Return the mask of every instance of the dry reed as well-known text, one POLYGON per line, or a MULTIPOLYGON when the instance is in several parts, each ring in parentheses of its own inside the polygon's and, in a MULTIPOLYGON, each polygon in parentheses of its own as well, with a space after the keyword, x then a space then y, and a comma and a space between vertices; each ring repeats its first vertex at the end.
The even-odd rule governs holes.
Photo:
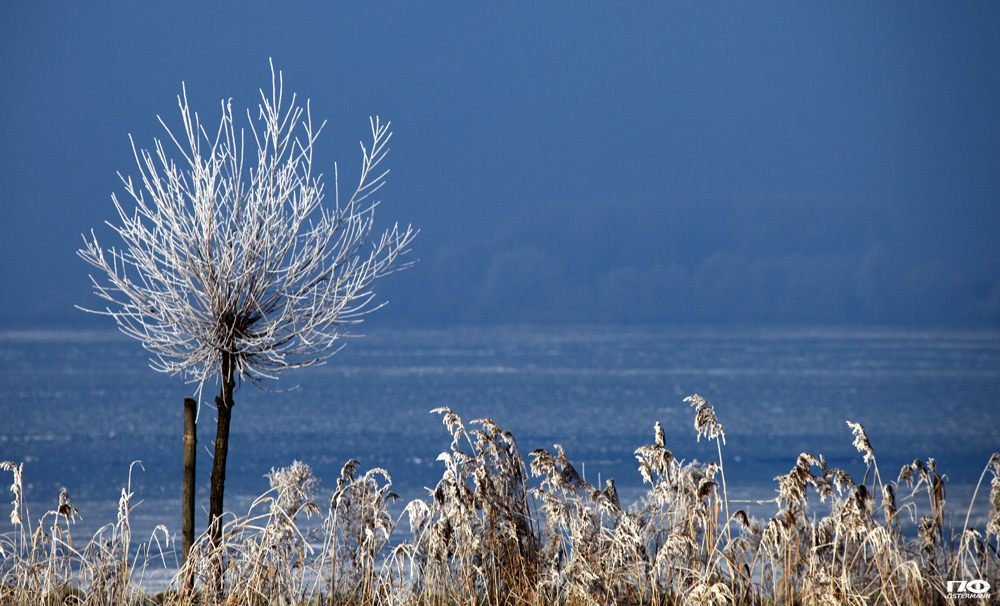
POLYGON ((961 528, 949 527, 945 514, 945 481, 934 459, 914 460, 889 482, 880 474, 873 445, 861 424, 848 423, 867 470, 859 482, 820 455, 801 453, 788 473, 775 478, 778 488, 774 517, 759 521, 740 509, 730 515, 722 456, 725 433, 709 401, 695 395, 687 399, 695 409, 695 431, 717 443, 718 461, 684 462, 668 450, 661 425, 655 423, 652 443, 635 449, 638 470, 649 492, 626 508, 620 501, 612 478, 600 489, 583 480, 561 445, 532 451, 526 465, 513 435, 487 418, 466 423, 450 408, 436 409, 452 439, 438 459, 444 468, 440 480, 424 499, 413 500, 394 516, 390 505, 396 498, 389 473, 376 467, 362 473, 359 461, 347 461, 328 501, 316 500, 318 481, 308 466, 299 462, 268 473, 272 490, 255 500, 247 514, 226 516, 222 541, 216 546, 206 534, 196 540, 187 564, 176 572, 168 590, 154 598, 143 592, 143 580, 151 567, 177 568, 162 525, 146 543, 134 543, 129 526, 132 490, 123 487, 118 518, 87 541, 74 541, 72 530, 79 513, 64 490, 57 507, 32 521, 24 498, 22 466, 3 461, 0 468, 13 475, 10 531, 0 536, 0 604, 262 604, 564 605, 811 604, 867 604, 912 605, 965 603, 950 594, 949 581, 979 579, 1000 588, 1000 454, 994 454, 984 469, 961 528), (987 477, 991 477, 989 512, 981 527, 969 526, 973 504, 987 477), (817 497, 826 507, 809 508, 817 497))

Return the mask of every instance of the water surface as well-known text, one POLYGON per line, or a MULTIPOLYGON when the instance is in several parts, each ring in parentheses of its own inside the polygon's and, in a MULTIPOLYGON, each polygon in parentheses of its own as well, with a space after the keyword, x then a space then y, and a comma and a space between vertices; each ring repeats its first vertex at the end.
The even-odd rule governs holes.
MULTIPOLYGON (((775 329, 554 328, 504 327, 414 331, 371 330, 364 338, 348 339, 346 348, 324 366, 286 372, 266 393, 247 383, 236 392, 227 476, 227 508, 240 512, 268 486, 265 473, 298 459, 309 464, 321 479, 319 501, 326 503, 344 461, 356 457, 363 467, 385 467, 404 500, 420 497, 439 480, 444 465, 435 458, 450 445, 450 436, 432 408, 448 405, 467 421, 486 416, 515 434, 522 454, 559 444, 592 484, 612 476, 625 499, 636 499, 643 489, 633 452, 653 440, 653 422, 662 423, 669 447, 679 459, 717 460, 716 443, 696 440, 692 410, 682 399, 696 392, 712 402, 727 439, 722 452, 731 499, 768 499, 774 497, 774 476, 789 471, 801 451, 822 455, 860 480, 866 470, 845 420, 862 423, 871 439, 882 476, 894 480, 902 464, 932 456, 949 480, 949 504, 963 517, 971 489, 990 456, 1000 448, 1000 333, 857 328, 775 329)), ((84 516, 74 532, 85 536, 113 519, 133 461, 142 461, 131 476, 134 537, 147 536, 157 523, 178 532, 184 398, 196 389, 178 378, 152 372, 141 346, 113 332, 0 332, 0 460, 23 461, 27 500, 35 516, 55 507, 64 486, 84 516)), ((207 385, 199 423, 199 507, 206 506, 215 418, 211 402, 217 385, 207 385)))

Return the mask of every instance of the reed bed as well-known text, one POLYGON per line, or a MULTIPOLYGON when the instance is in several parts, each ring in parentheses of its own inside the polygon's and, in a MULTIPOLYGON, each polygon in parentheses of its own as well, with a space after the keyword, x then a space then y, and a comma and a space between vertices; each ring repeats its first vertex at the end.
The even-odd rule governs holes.
POLYGON ((525 461, 512 434, 486 418, 467 423, 450 408, 437 408, 452 441, 438 458, 444 473, 433 490, 399 510, 388 471, 347 461, 331 495, 321 499, 312 469, 298 462, 268 474, 272 490, 258 498, 245 516, 228 515, 218 546, 205 534, 197 540, 185 565, 178 567, 164 526, 145 542, 135 543, 130 533, 131 485, 123 489, 117 519, 84 542, 71 536, 77 512, 65 491, 57 508, 32 521, 23 498, 22 465, 0 463, 13 476, 10 530, 0 537, 0 604, 343 605, 487 606, 498 605, 820 605, 861 604, 914 605, 987 602, 990 598, 973 593, 988 582, 995 597, 1000 586, 1000 453, 987 462, 961 527, 949 526, 944 515, 945 485, 933 459, 913 461, 892 478, 882 474, 872 445, 861 424, 847 422, 867 469, 862 479, 830 466, 821 454, 800 453, 788 473, 778 477, 773 517, 756 519, 728 499, 723 458, 725 432, 710 403, 696 394, 686 399, 694 409, 696 437, 716 442, 717 461, 685 462, 668 449, 660 423, 654 425, 652 442, 634 451, 647 494, 627 507, 619 500, 613 479, 598 488, 581 478, 562 446, 534 450, 525 461), (152 596, 142 586, 155 568, 176 571, 166 591, 152 596), (970 526, 972 506, 989 478, 990 509, 979 527, 970 526), (954 591, 961 580, 978 580, 963 597, 954 591))

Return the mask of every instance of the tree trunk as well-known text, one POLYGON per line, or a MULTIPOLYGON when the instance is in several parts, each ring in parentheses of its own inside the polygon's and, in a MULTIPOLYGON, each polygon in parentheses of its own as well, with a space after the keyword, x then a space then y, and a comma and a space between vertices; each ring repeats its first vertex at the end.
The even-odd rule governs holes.
MULTIPOLYGON (((197 401, 191 398, 184 398, 184 446, 182 496, 182 566, 186 563, 195 538, 195 489, 196 467, 196 421, 197 401)), ((193 575, 189 580, 193 583, 193 575)))
POLYGON ((235 387, 234 372, 234 358, 232 354, 227 353, 223 355, 222 366, 221 395, 216 397, 216 402, 218 410, 218 421, 211 481, 210 508, 210 524, 212 544, 217 547, 221 544, 224 489, 231 414, 233 403, 233 392, 235 387))

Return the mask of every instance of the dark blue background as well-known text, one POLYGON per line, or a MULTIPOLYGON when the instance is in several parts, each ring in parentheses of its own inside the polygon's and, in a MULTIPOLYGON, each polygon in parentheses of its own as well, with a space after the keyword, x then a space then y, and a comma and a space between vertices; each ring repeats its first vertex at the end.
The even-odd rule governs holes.
POLYGON ((0 4, 0 253, 3 259, 0 317, 4 325, 108 325, 73 309, 73 304, 92 305, 86 265, 74 255, 92 227, 109 247, 113 241, 103 222, 116 216, 109 195, 123 192, 116 173, 136 174, 128 134, 144 147, 163 134, 156 115, 178 127, 176 99, 183 81, 205 124, 217 120, 220 100, 232 98, 236 108, 256 107, 259 88, 270 86, 269 57, 285 74, 286 90, 312 100, 313 116, 330 121, 320 140, 320 168, 331 178, 335 160, 346 183, 355 180, 370 114, 393 121, 390 185, 383 192, 382 222, 411 222, 423 231, 413 248, 420 265, 379 285, 379 296, 392 300, 378 321, 409 326, 449 323, 578 321, 599 322, 877 323, 999 325, 1000 315, 1000 69, 1000 6, 995 3, 590 3, 200 3, 73 2, 0 4))

